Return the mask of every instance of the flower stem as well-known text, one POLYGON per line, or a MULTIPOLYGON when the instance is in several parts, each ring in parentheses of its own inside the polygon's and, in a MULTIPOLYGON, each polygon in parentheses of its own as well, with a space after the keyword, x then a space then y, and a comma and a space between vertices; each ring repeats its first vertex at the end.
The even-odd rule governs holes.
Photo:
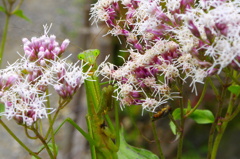
POLYGON ((70 101, 71 100, 66 100, 68 101, 60 102, 59 101, 59 105, 52 119, 48 130, 45 136, 45 138, 46 140, 51 132, 51 127, 53 127, 53 125, 61 109, 65 107, 70 101))
POLYGON ((55 159, 56 157, 55 158, 53 154, 52 153, 52 152, 49 147, 47 143, 43 137, 39 134, 38 130, 36 130, 33 126, 31 129, 36 135, 40 140, 46 149, 51 159, 55 159))
MULTIPOLYGON (((223 135, 229 122, 230 121, 226 121, 224 122, 223 122, 221 127, 220 128, 220 129, 217 134, 215 138, 211 154, 211 159, 215 159, 217 154, 218 148, 223 135)), ((232 113, 233 107, 233 93, 232 95, 231 93, 230 100, 226 114, 226 116, 227 116, 232 113)))
POLYGON ((152 128, 154 137, 159 151, 159 155, 160 159, 164 159, 165 158, 163 154, 161 146, 160 141, 157 134, 155 122, 153 120, 152 122, 152 128))
POLYGON ((181 98, 182 103, 181 101, 182 104, 180 104, 181 115, 180 126, 180 132, 179 132, 180 134, 178 146, 177 157, 177 159, 181 159, 182 153, 183 144, 184 132, 184 126, 185 122, 184 113, 183 108, 184 110, 183 105, 183 101, 181 98))
POLYGON ((5 26, 4 27, 3 34, 1 42, 0 51, 0 67, 2 63, 2 59, 4 50, 7 37, 8 30, 9 24, 9 22, 11 15, 6 13, 5 26))
POLYGON ((32 151, 18 138, 7 126, 8 125, 4 125, 6 124, 0 119, 0 123, 11 136, 22 146, 25 150, 29 152, 29 154, 37 158, 38 159, 40 159, 40 157, 32 151))
POLYGON ((119 111, 118 113, 119 102, 117 100, 113 100, 115 101, 112 103, 114 103, 115 117, 115 122, 116 126, 115 130, 116 134, 116 145, 119 149, 120 141, 120 134, 119 130, 120 132, 119 128, 120 124, 119 126, 119 111))
MULTIPOLYGON (((212 148, 211 155, 209 155, 209 158, 214 159, 216 158, 218 149, 223 135, 229 122, 239 113, 239 109, 240 103, 238 106, 235 111, 234 113, 233 111, 234 103, 236 99, 234 94, 232 92, 230 95, 230 99, 227 109, 227 111, 225 115, 224 119, 222 120, 219 120, 219 122, 222 122, 222 125, 218 126, 220 127, 218 132, 215 138, 212 148), (229 120, 226 120, 224 120, 225 118, 229 120), (230 118, 228 118, 230 115, 230 118)), ((237 72, 235 70, 232 74, 232 71, 230 74, 234 75, 231 77, 235 77, 237 76, 237 72)), ((226 87, 223 87, 223 89, 224 89, 222 97, 223 99, 225 96, 224 90, 226 92, 226 87)), ((236 83, 233 79, 233 84, 236 83)))
POLYGON ((180 134, 178 146, 177 157, 177 159, 181 159, 183 146, 184 130, 185 119, 184 116, 184 104, 183 97, 184 99, 183 94, 183 85, 178 82, 178 87, 179 85, 180 90, 179 90, 182 97, 180 100, 179 104, 180 106, 181 119, 180 122, 180 130, 179 132, 180 134))
POLYGON ((20 0, 19 4, 17 5, 16 6, 13 12, 12 9, 14 5, 15 1, 8 1, 9 5, 9 8, 7 5, 5 1, 3 1, 3 5, 5 9, 5 13, 6 17, 5 22, 3 33, 3 34, 0 47, 0 67, 2 63, 2 59, 3 55, 6 42, 7 38, 8 31, 10 18, 13 13, 20 8, 24 0, 20 0))
POLYGON ((184 118, 186 118, 190 116, 198 107, 201 103, 205 95, 207 87, 207 82, 205 82, 203 90, 201 95, 197 103, 194 107, 194 108, 190 110, 190 111, 185 114, 184 118))
MULTIPOLYGON (((212 154, 214 143, 216 139, 215 134, 216 136, 215 130, 216 132, 217 125, 219 121, 219 117, 220 117, 222 113, 223 103, 224 98, 226 94, 226 88, 223 84, 222 86, 221 95, 220 94, 216 87, 214 85, 210 79, 209 82, 215 93, 217 101, 218 101, 218 105, 217 112, 215 116, 215 120, 211 127, 210 132, 208 143, 208 153, 207 158, 210 159, 210 158, 212 159, 212 154)), ((228 77, 225 82, 226 85, 228 82, 228 77)))
MULTIPOLYGON (((55 139, 53 127, 54 120, 53 122, 52 117, 50 113, 48 113, 48 118, 50 125, 49 126, 49 130, 51 134, 52 144, 53 148, 54 156, 57 156, 57 152, 55 143, 55 139)), ((50 101, 49 96, 48 96, 47 97, 47 109, 48 107, 50 112, 50 101)), ((48 89, 46 90, 47 94, 47 96, 49 94, 48 89)))

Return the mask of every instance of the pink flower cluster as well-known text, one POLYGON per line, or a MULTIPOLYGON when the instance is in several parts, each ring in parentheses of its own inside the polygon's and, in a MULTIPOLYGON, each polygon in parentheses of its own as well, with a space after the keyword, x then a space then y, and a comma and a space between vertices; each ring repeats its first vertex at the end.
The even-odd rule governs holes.
POLYGON ((122 106, 135 104, 142 105, 143 109, 148 111, 155 112, 156 108, 167 102, 169 99, 178 98, 172 90, 171 86, 178 77, 185 83, 187 79, 191 79, 190 85, 197 95, 196 83, 204 83, 205 78, 221 72, 226 67, 240 71, 240 47, 239 43, 240 39, 240 1, 216 0, 213 1, 209 0, 110 0, 99 0, 91 9, 91 14, 93 22, 104 21, 110 29, 107 34, 125 37, 130 55, 129 59, 125 62, 123 66, 118 67, 110 63, 105 62, 100 65, 99 73, 105 77, 117 81, 118 89, 116 90, 118 94, 116 98, 121 101, 122 106))
POLYGON ((50 94, 47 93, 48 88, 52 86, 58 94, 62 100, 66 100, 69 101, 88 76, 87 73, 83 73, 82 64, 75 63, 75 64, 67 62, 67 58, 61 60, 60 57, 67 47, 69 43, 69 40, 64 40, 60 47, 54 35, 49 36, 46 34, 38 38, 34 36, 31 41, 25 38, 23 40, 24 45, 23 46, 25 55, 14 63, 5 69, 0 70, 0 102, 4 104, 6 110, 0 114, 5 116, 9 119, 15 119, 20 124, 25 124, 30 126, 39 119, 46 118, 48 114, 52 113, 55 109, 45 105, 47 98, 50 94))
POLYGON ((37 61, 40 65, 44 66, 46 62, 46 58, 48 60, 55 60, 62 55, 62 54, 66 49, 69 44, 70 41, 67 39, 62 42, 61 46, 58 45, 60 44, 56 41, 56 37, 55 35, 51 35, 50 38, 48 35, 44 35, 38 38, 37 37, 33 37, 32 36, 31 41, 26 38, 23 38, 22 40, 24 45, 23 46, 25 54, 29 60, 30 61, 37 61))

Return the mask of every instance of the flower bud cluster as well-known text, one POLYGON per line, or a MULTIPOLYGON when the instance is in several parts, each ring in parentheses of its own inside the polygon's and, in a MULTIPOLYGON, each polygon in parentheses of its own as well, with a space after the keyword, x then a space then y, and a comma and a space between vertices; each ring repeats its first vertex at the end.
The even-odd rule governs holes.
POLYGON ((154 110, 169 99, 175 98, 171 93, 171 83, 179 78, 185 83, 187 78, 191 79, 190 85, 197 95, 196 83, 204 83, 205 77, 220 73, 226 66, 240 71, 240 47, 239 43, 240 39, 240 1, 213 0, 215 1, 207 0, 108 0, 99 0, 91 9, 92 22, 105 21, 110 30, 107 34, 115 36, 123 36, 128 44, 130 56, 123 66, 117 67, 110 63, 103 63, 100 67, 100 73, 106 78, 114 79, 117 83, 118 87, 117 92, 118 92, 117 99, 121 100, 122 106, 135 104, 142 105, 143 109, 154 112, 154 110), (106 13, 104 15, 107 19, 101 18, 99 11, 106 13), (124 91, 128 87, 128 92, 124 91))
POLYGON ((56 41, 56 37, 55 35, 51 35, 50 37, 47 35, 42 35, 42 36, 38 38, 36 37, 32 37, 30 41, 26 38, 24 38, 22 39, 23 43, 24 52, 28 59, 33 62, 33 61, 37 61, 41 66, 45 66, 46 64, 46 60, 56 60, 56 58, 61 56, 62 54, 66 49, 69 44, 70 41, 68 39, 64 40, 60 46, 59 47, 59 43, 56 41))
POLYGON ((69 44, 69 40, 64 40, 60 47, 53 34, 50 37, 46 34, 38 38, 32 38, 30 41, 25 38, 23 39, 25 55, 14 63, 5 69, 0 70, 0 102, 4 104, 6 110, 0 114, 6 116, 7 119, 15 119, 20 124, 25 124, 30 126, 39 119, 46 118, 48 114, 53 112, 56 109, 52 108, 46 107, 45 103, 49 94, 46 92, 51 85, 63 100, 67 100, 71 99, 77 90, 88 76, 87 72, 83 74, 82 64, 78 65, 78 63, 73 64, 67 62, 67 58, 63 59, 59 59, 61 55, 65 50, 69 44))

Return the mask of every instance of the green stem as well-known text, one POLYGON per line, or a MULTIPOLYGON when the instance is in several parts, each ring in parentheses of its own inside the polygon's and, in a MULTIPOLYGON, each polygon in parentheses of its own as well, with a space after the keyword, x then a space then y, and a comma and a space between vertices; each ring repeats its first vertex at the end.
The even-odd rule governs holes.
MULTIPOLYGON (((214 91, 216 95, 216 98, 218 102, 218 106, 216 115, 215 116, 215 120, 211 127, 210 132, 208 143, 208 153, 207 158, 210 159, 212 155, 214 140, 216 132, 215 134, 215 132, 217 127, 218 121, 219 123, 219 118, 221 115, 222 114, 223 102, 226 92, 226 88, 223 84, 222 88, 221 95, 219 95, 219 92, 215 86, 210 79, 209 82, 214 91)), ((228 79, 226 79, 225 84, 226 85, 228 83, 228 79)))
POLYGON ((221 121, 226 122, 226 121, 230 121, 237 116, 240 111, 240 103, 235 110, 232 114, 233 115, 228 116, 221 120, 221 121))
POLYGON ((19 10, 19 9, 21 6, 24 0, 20 0, 19 4, 15 7, 14 11, 11 12, 13 13, 18 10, 19 10))
POLYGON ((7 126, 8 125, 4 125, 6 124, 0 119, 0 123, 5 129, 18 143, 31 155, 37 158, 38 159, 40 159, 40 157, 32 151, 18 138, 7 126))
POLYGON ((177 123, 176 120, 174 120, 173 116, 169 113, 168 115, 169 119, 173 122, 176 127, 177 131, 180 132, 181 130, 181 129, 177 123))
POLYGON ((115 127, 116 134, 116 147, 119 148, 120 142, 120 134, 119 125, 120 127, 119 122, 119 111, 118 113, 119 106, 119 102, 117 100, 114 100, 113 104, 114 103, 115 116, 115 120, 116 128, 115 127))
MULTIPOLYGON (((67 122, 69 123, 77 129, 84 137, 88 142, 94 145, 97 145, 97 143, 91 138, 89 134, 88 134, 80 127, 70 118, 68 118, 64 120, 58 127, 54 132, 54 135, 56 135, 63 125, 67 122)), ((37 154, 39 154, 44 148, 44 147, 40 149, 37 154)), ((51 138, 46 142, 48 143, 52 140, 51 138)))
POLYGON ((16 1, 12 1, 12 2, 11 4, 8 0, 9 6, 9 8, 7 8, 7 5, 5 1, 4 0, 2 1, 4 6, 4 7, 6 11, 5 12, 6 17, 5 22, 4 31, 3 29, 3 34, 0 47, 0 66, 1 68, 3 54, 4 52, 6 42, 7 38, 8 31, 10 18, 13 13, 20 8, 23 2, 23 0, 20 0, 19 4, 15 7, 14 11, 12 11, 12 8, 15 2, 16 1))
POLYGON ((45 136, 45 138, 46 140, 51 132, 51 127, 53 127, 53 125, 61 109, 67 105, 70 101, 71 100, 66 100, 68 101, 60 102, 59 100, 59 105, 57 109, 51 122, 48 130, 45 136))
POLYGON ((160 141, 157 134, 156 126, 154 121, 152 121, 152 128, 154 137, 158 148, 159 154, 160 159, 164 159, 165 158, 163 154, 161 146, 160 141))
MULTIPOLYGON (((49 130, 51 134, 52 143, 54 156, 56 157, 57 155, 57 151, 55 143, 55 139, 53 125, 55 121, 56 120, 52 120, 52 117, 50 113, 51 109, 50 111, 50 101, 49 96, 47 96, 47 107, 49 110, 48 116, 49 124, 49 130)), ((49 94, 48 89, 46 91, 47 95, 49 94)), ((47 139, 46 137, 45 139, 47 139)))
POLYGON ((184 118, 186 118, 190 116, 198 107, 201 103, 205 95, 207 87, 207 81, 204 85, 204 87, 201 95, 197 103, 194 107, 194 108, 190 110, 190 111, 185 114, 184 118))
POLYGON ((218 101, 219 99, 219 92, 217 88, 215 86, 210 78, 208 78, 208 82, 212 88, 214 92, 217 99, 218 101))
MULTIPOLYGON (((177 157, 177 159, 181 159, 182 153, 183 144, 184 132, 184 128, 185 122, 184 113, 183 108, 184 110, 183 103, 184 102, 180 102, 183 104, 180 104, 181 117, 180 124, 180 130, 179 132, 180 134, 178 146, 177 157)), ((182 98, 181 100, 183 101, 182 98)))
POLYGON ((3 54, 6 42, 8 30, 9 24, 9 22, 11 15, 6 13, 5 26, 4 27, 3 34, 1 42, 0 51, 0 66, 1 68, 3 54))
MULTIPOLYGON (((219 145, 223 135, 229 122, 230 121, 227 121, 223 122, 221 127, 220 128, 219 132, 218 132, 214 141, 214 142, 211 154, 211 159, 216 159, 216 157, 219 145)), ((227 116, 232 113, 233 107, 233 94, 232 95, 231 93, 230 100, 226 114, 226 116, 227 116)))
MULTIPOLYGON (((225 70, 227 71, 224 71, 228 77, 230 77, 236 84, 240 85, 239 77, 236 75, 236 76, 232 74, 230 70, 225 70)), ((227 68, 226 67, 226 69, 227 69, 227 68)))
MULTIPOLYGON (((209 158, 214 159, 216 158, 218 149, 219 146, 223 135, 229 122, 238 114, 239 110, 239 108, 240 104, 239 104, 234 113, 232 113, 234 105, 235 97, 235 96, 232 92, 230 95, 230 99, 229 99, 230 101, 228 105, 228 108, 224 118, 226 119, 230 116, 229 120, 220 120, 221 123, 222 121, 222 125, 221 125, 217 134, 215 138, 211 152, 211 155, 209 155, 209 158)), ((236 77, 238 72, 234 71, 230 73, 228 71, 228 74, 232 74, 232 77, 236 77)), ((226 87, 223 87, 224 91, 223 92, 222 97, 224 100, 225 94, 226 87)), ((223 101, 220 102, 223 103, 223 101)), ((233 83, 234 85, 234 82, 233 83)))
POLYGON ((28 127, 25 125, 24 127, 26 136, 31 139, 37 139, 37 137, 35 136, 30 136, 30 134, 28 132, 28 127))
POLYGON ((183 144, 184 132, 185 119, 184 116, 184 105, 183 101, 184 103, 183 98, 184 98, 183 95, 183 84, 180 84, 180 82, 178 82, 178 86, 182 86, 180 88, 180 93, 182 97, 180 100, 179 104, 180 106, 181 119, 180 122, 180 132, 179 130, 180 135, 179 140, 177 154, 177 159, 181 159, 182 153, 183 144))
POLYGON ((35 133, 38 138, 39 140, 40 138, 40 140, 46 149, 51 159, 55 159, 57 157, 54 157, 47 143, 43 137, 39 134, 38 130, 37 130, 33 127, 30 129, 35 133))

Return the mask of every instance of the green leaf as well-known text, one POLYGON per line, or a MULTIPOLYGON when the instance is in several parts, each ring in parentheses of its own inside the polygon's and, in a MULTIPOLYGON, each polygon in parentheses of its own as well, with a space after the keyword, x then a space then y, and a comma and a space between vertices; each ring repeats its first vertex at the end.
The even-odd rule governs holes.
POLYGON ((17 10, 13 12, 13 14, 23 19, 25 19, 25 20, 30 22, 30 19, 24 15, 23 11, 21 10, 17 10))
MULTIPOLYGON (((207 110, 202 110, 198 109, 194 111, 189 117, 195 121, 199 124, 206 124, 213 123, 215 119, 214 120, 214 116, 211 111, 207 110)), ((172 114, 172 115, 175 120, 179 120, 181 117, 181 113, 180 108, 176 108, 178 109, 175 109, 173 113, 172 114)), ((182 110, 184 111, 184 115, 185 113, 186 115, 187 109, 182 110)))
POLYGON ((238 85, 232 85, 228 87, 228 89, 231 93, 236 94, 237 97, 240 93, 240 86, 238 85))
POLYGON ((131 146, 127 144, 124 138, 123 133, 123 128, 120 133, 120 142, 119 151, 117 152, 118 158, 119 159, 158 159, 157 155, 156 155, 149 151, 144 149, 131 146))
MULTIPOLYGON (((175 120, 179 120, 181 117, 181 112, 180 108, 178 108, 174 110, 172 114, 172 115, 174 119, 175 120)), ((186 114, 187 110, 188 109, 184 109, 184 114, 186 114)))
POLYGON ((175 124, 171 121, 170 121, 169 125, 171 130, 174 135, 178 134, 177 133, 177 129, 175 124))
POLYGON ((0 12, 4 12, 5 14, 6 11, 4 7, 2 6, 0 6, 0 12))
POLYGON ((195 121, 199 124, 206 124, 213 123, 215 119, 214 116, 210 110, 200 110, 198 109, 194 111, 189 117, 195 121))

